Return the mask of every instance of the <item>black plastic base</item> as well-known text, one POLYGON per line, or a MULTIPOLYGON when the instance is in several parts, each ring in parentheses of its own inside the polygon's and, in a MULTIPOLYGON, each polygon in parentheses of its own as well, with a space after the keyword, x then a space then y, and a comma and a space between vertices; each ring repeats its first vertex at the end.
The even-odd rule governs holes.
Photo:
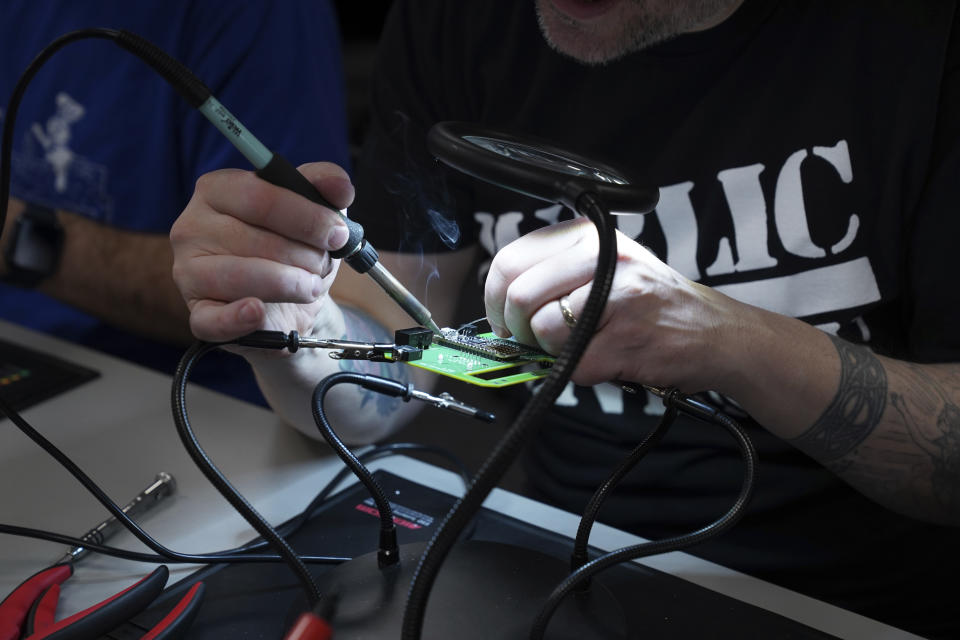
MULTIPOLYGON (((451 640, 527 638, 523 632, 498 637, 498 630, 509 623, 528 628, 547 594, 566 574, 565 563, 552 558, 567 558, 573 541, 561 535, 482 508, 470 535, 493 546, 493 551, 475 553, 473 561, 463 556, 474 543, 459 544, 441 569, 429 601, 423 640, 451 640), (459 621, 455 633, 433 632, 431 617, 437 615, 459 621), (470 601, 467 607, 452 604, 449 583, 470 601), (543 579, 539 586, 523 587, 531 576, 543 579), (518 592, 527 605, 507 599, 518 592), (529 614, 515 612, 524 605, 529 614)), ((568 621, 577 611, 560 611, 547 631, 547 640, 577 636, 578 640, 611 638, 740 640, 745 637, 799 640, 822 640, 833 637, 791 620, 641 564, 629 563, 612 567, 592 580, 601 603, 593 623, 574 626, 568 621)), ((319 513, 289 538, 298 553, 357 557, 355 561, 342 566, 310 565, 311 572, 324 589, 364 577, 377 600, 367 604, 345 597, 340 608, 340 620, 366 616, 370 634, 363 637, 356 619, 352 632, 335 627, 335 640, 359 637, 399 639, 409 577, 427 540, 435 534, 436 524, 456 498, 383 471, 374 472, 384 490, 414 517, 399 532, 404 543, 419 546, 401 547, 405 562, 392 590, 381 586, 385 578, 376 568, 375 553, 365 557, 377 542, 378 518, 369 512, 375 507, 363 485, 356 484, 331 498, 319 513), (377 602, 387 601, 392 610, 377 611, 377 602)), ((217 640, 243 638, 274 640, 284 637, 308 604, 304 588, 284 563, 239 563, 208 567, 171 586, 149 609, 133 617, 128 624, 104 637, 113 640, 132 640, 157 624, 196 581, 203 580, 208 592, 189 634, 190 640, 217 640)), ((571 606, 572 595, 563 610, 571 606)))
MULTIPOLYGON (((467 541, 455 546, 442 566, 430 595, 422 633, 422 638, 525 640, 542 604, 553 590, 569 573, 568 564, 553 557, 519 547, 495 542, 467 541)), ((377 567, 376 552, 361 556, 324 574, 320 586, 323 593, 329 595, 332 612, 328 614, 338 640, 395 640, 400 634, 408 589, 425 543, 401 546, 399 565, 383 570, 377 567)), ((582 640, 586 638, 626 639, 625 616, 617 600, 599 581, 593 580, 589 591, 583 594, 570 594, 551 619, 546 636, 551 640, 582 640)))

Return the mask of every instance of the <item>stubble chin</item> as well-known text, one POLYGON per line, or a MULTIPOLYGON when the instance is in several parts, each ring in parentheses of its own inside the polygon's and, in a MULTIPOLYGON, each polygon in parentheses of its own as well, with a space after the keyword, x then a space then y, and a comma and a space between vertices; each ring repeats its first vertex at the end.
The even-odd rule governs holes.
POLYGON ((601 65, 696 29, 698 24, 729 7, 735 7, 740 3, 735 0, 667 0, 663 1, 635 0, 617 3, 609 13, 589 22, 578 21, 558 10, 551 0, 535 0, 540 31, 552 49, 588 65, 601 65))
POLYGON ((540 31, 550 47, 560 53, 588 65, 600 65, 622 56, 624 53, 617 38, 613 38, 601 28, 607 25, 588 25, 575 20, 557 10, 549 0, 536 0, 537 14, 540 31))

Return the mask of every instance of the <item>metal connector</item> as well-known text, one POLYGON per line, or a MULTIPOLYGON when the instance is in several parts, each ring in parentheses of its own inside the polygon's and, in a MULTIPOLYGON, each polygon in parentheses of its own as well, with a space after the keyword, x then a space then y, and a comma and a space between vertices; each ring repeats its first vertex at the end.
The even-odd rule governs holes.
POLYGON ((716 421, 717 414, 720 413, 718 409, 693 397, 685 394, 673 387, 667 388, 645 385, 643 385, 643 388, 662 399, 665 406, 673 406, 685 414, 710 422, 716 421))
POLYGON ((431 330, 434 335, 440 335, 440 328, 432 318, 430 311, 414 296, 388 271, 377 261, 367 272, 404 311, 419 324, 431 330))
POLYGON ((417 360, 422 357, 422 349, 404 345, 397 345, 393 343, 375 343, 355 341, 300 337, 299 348, 318 348, 335 350, 328 354, 332 359, 341 360, 363 360, 375 362, 403 362, 417 360))
POLYGON ((435 396, 420 390, 414 389, 411 393, 412 398, 431 404, 436 407, 448 410, 481 420, 488 422, 494 422, 496 418, 493 413, 481 410, 456 400, 453 396, 445 392, 435 396))
MULTIPOLYGON (((147 513, 163 500, 173 494, 176 489, 176 482, 173 476, 166 472, 159 472, 153 482, 121 509, 130 518, 135 519, 147 513)), ((83 535, 81 539, 85 541, 97 544, 103 544, 112 537, 124 527, 116 517, 110 516, 83 535)), ((90 551, 84 546, 75 546, 53 564, 75 562, 86 556, 90 551)))

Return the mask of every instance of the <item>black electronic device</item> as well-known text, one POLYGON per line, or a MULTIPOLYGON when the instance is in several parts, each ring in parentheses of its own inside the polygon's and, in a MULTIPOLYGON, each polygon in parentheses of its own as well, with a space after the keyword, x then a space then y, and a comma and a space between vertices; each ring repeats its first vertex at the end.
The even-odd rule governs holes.
POLYGON ((44 353, 0 339, 0 397, 8 406, 20 411, 75 387, 99 376, 99 371, 44 353))
MULTIPOLYGON (((719 640, 749 637, 809 640, 833 637, 795 621, 646 566, 630 564, 617 566, 596 579, 610 598, 606 603, 610 618, 594 635, 565 635, 561 624, 549 626, 548 638, 614 638, 677 639, 710 637, 719 640)), ((303 592, 287 567, 280 564, 233 564, 205 568, 170 588, 152 609, 133 620, 137 626, 148 630, 196 580, 206 583, 206 599, 188 635, 191 640, 219 640, 223 638, 282 638, 306 604, 303 592)), ((300 553, 320 552, 360 558, 375 551, 371 532, 377 525, 375 508, 364 486, 355 484, 329 499, 289 540, 300 553)), ((501 596, 511 595, 500 582, 491 583, 479 561, 454 572, 474 587, 479 599, 474 609, 442 607, 444 599, 460 595, 440 593, 442 582, 429 608, 423 637, 465 640, 524 638, 528 636, 497 635, 496 630, 509 625, 508 611, 490 606, 501 596), (456 625, 456 635, 437 635, 432 616, 438 616, 437 625, 456 625)), ((392 500, 402 548, 418 549, 434 534, 441 519, 455 501, 455 497, 382 470, 373 474, 392 500)), ((502 558, 508 562, 527 552, 534 558, 547 557, 550 563, 564 564, 572 541, 564 536, 485 508, 480 511, 468 542, 511 551, 502 558)), ((404 602, 409 580, 396 580, 389 590, 377 591, 381 605, 358 616, 345 615, 334 626, 335 639, 397 637, 397 605, 404 602), (390 633, 358 635, 350 620, 373 622, 391 629, 390 633)), ((329 584, 342 567, 313 566, 311 570, 322 584, 329 584)), ((514 567, 517 574, 530 567, 522 563, 514 567)), ((343 602, 340 607, 358 607, 363 603, 343 602)), ((519 608, 523 603, 506 603, 503 608, 519 608)), ((126 640, 122 636, 108 635, 109 640, 126 640)))

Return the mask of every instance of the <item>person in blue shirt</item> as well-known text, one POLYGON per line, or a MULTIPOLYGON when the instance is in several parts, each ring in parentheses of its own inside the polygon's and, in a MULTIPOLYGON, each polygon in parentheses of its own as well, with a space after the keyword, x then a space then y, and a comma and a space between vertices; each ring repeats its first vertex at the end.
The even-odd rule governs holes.
MULTIPOLYGON (((20 217, 28 207, 31 224, 20 224, 20 235, 49 227, 63 231, 53 264, 38 273, 22 273, 11 257, 0 261, 0 317, 170 373, 191 338, 187 310, 173 283, 168 232, 174 218, 187 205, 200 174, 222 168, 249 169, 249 164, 224 137, 141 60, 106 40, 83 40, 69 44, 50 59, 30 83, 16 115, 9 212, 0 244, 9 255, 20 217)), ((4 5, 0 31, 5 53, 0 59, 0 104, 4 110, 17 79, 37 53, 55 38, 80 28, 103 27, 132 31, 156 44, 189 67, 260 140, 295 164, 320 156, 345 167, 349 162, 339 34, 336 14, 330 2, 318 0, 150 1, 132 3, 118 0, 92 2, 11 0, 4 5)), ((250 372, 239 358, 219 353, 201 363, 194 380, 249 400, 260 397, 250 372)))

